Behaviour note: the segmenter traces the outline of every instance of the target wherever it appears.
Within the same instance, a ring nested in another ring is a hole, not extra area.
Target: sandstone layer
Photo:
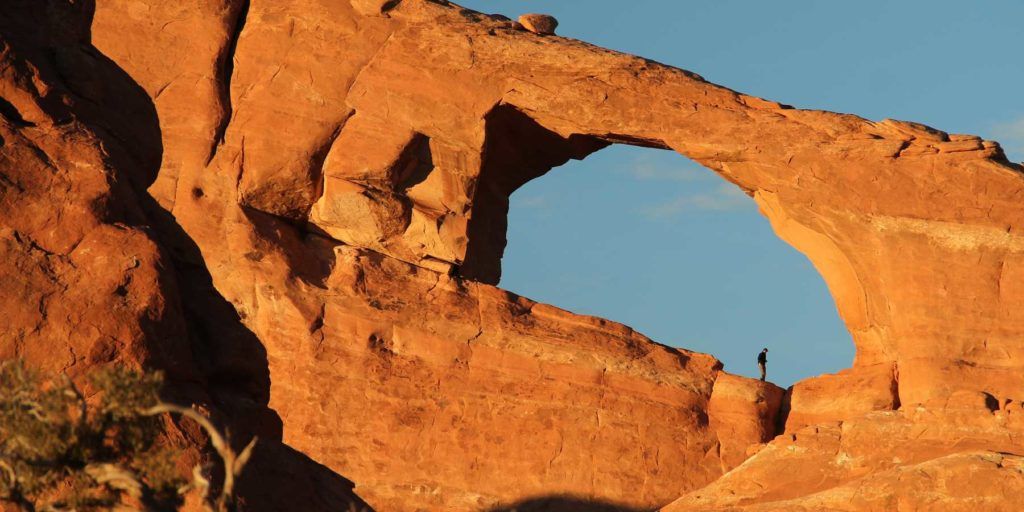
[[[1007,161],[997,143],[905,122],[798,109],[732,91],[689,72],[562,37],[532,33],[502,16],[483,15],[443,1],[287,0],[105,1],[96,6],[49,1],[43,10],[24,0],[1,7],[0,136],[2,247],[0,306],[14,318],[0,339],[0,354],[71,374],[114,362],[165,368],[179,400],[200,403],[230,423],[269,440],[247,490],[249,508],[328,510],[356,501],[349,486],[379,510],[480,510],[555,496],[641,508],[659,507],[728,510],[738,507],[874,510],[910,500],[905,489],[933,486],[922,474],[950,483],[938,495],[951,509],[981,502],[998,511],[1002,497],[1021,490],[1018,428],[1009,411],[1024,393],[1024,287],[1024,219],[1022,166]],[[821,273],[857,346],[851,369],[799,383],[789,391],[727,375],[714,357],[659,345],[621,324],[566,312],[498,289],[510,193],[570,159],[580,159],[615,142],[677,151],[706,166],[753,197],[779,236],[807,255]],[[268,484],[299,485],[308,503],[293,502]],[[992,486],[954,483],[985,474]],[[850,500],[863,487],[871,496]]]
[[[945,399],[892,411],[878,411],[840,421],[822,423],[782,435],[731,472],[705,488],[692,492],[663,509],[665,512],[702,511],[923,511],[1011,511],[1020,508],[1013,497],[1024,485],[1024,459],[1021,455],[1021,436],[1024,432],[1024,410],[1021,403],[975,392],[960,391]]]
[[[262,438],[250,461],[252,470],[238,482],[240,500],[247,510],[335,509],[366,505],[351,492],[352,483],[280,443],[280,422],[267,406],[268,386],[265,352],[228,303],[213,288],[204,267],[193,265],[183,254],[195,251],[194,243],[146,191],[160,170],[161,136],[156,112],[149,97],[127,74],[89,43],[91,12],[89,3],[14,1],[0,3],[0,315],[0,360],[18,358],[49,376],[63,374],[75,379],[88,395],[93,392],[84,376],[96,368],[112,365],[163,370],[168,383],[166,400],[195,405],[221,425],[231,429],[240,445],[256,433]],[[204,460],[199,448],[206,443],[196,425],[186,423],[169,428],[167,441],[183,450],[183,471]],[[217,360],[231,351],[248,359],[248,371],[226,375]]]
[[[708,414],[710,427],[716,434],[723,468],[730,469],[745,461],[749,456],[760,450],[761,446],[774,438],[779,429],[780,415],[784,390],[773,384],[736,376],[721,372],[715,381],[711,398],[708,404]]]

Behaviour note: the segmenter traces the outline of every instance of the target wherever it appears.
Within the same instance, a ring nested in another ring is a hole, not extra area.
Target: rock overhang
[[[378,502],[407,507],[414,491],[436,488],[444,504],[467,507],[511,493],[487,474],[543,474],[560,489],[593,494],[638,491],[633,503],[656,504],[713,480],[723,472],[722,456],[707,414],[720,368],[712,357],[659,346],[624,326],[536,304],[483,284],[445,275],[455,266],[468,266],[477,279],[494,281],[502,243],[502,203],[520,182],[610,142],[670,148],[706,165],[753,196],[779,235],[805,253],[824,276],[858,347],[855,367],[832,378],[799,384],[790,395],[790,417],[818,423],[977,391],[1002,399],[1020,396],[1021,264],[1021,167],[1007,161],[996,143],[898,121],[871,122],[854,116],[798,109],[730,91],[681,70],[567,39],[518,31],[511,23],[441,2],[411,0],[356,6],[297,0],[288,3],[236,2],[199,4],[183,19],[178,5],[155,6],[145,17],[118,1],[98,6],[92,37],[149,94],[159,115],[163,147],[161,170],[151,191],[199,246],[189,263],[209,269],[213,284],[267,349],[272,405],[283,417],[285,439],[365,486]],[[449,445],[466,460],[483,449],[490,459],[430,473],[445,458],[401,447]],[[487,155],[525,152],[531,143],[543,148],[511,166],[488,166]],[[521,451],[492,436],[510,426],[532,445]],[[723,414],[764,419],[768,411],[745,411],[720,395]],[[227,376],[245,355],[226,351],[229,360],[207,362]],[[828,400],[853,386],[865,390],[839,408]],[[535,478],[523,478],[514,490],[553,490]],[[202,40],[185,55],[175,36]],[[383,411],[380,418],[348,414],[370,407]],[[359,212],[355,226],[338,226],[352,210]],[[400,454],[380,454],[373,442],[382,442]],[[762,439],[762,422],[742,427]],[[631,468],[619,473],[608,461]],[[483,219],[483,236],[472,230]]]

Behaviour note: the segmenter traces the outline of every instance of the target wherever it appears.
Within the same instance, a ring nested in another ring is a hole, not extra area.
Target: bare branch
[[[142,415],[152,416],[167,413],[175,413],[193,420],[205,430],[209,437],[211,444],[222,460],[224,468],[224,478],[220,495],[217,501],[216,506],[219,511],[227,510],[227,505],[232,498],[235,480],[248,460],[257,439],[254,437],[239,456],[231,448],[229,442],[212,423],[209,419],[193,409],[163,402],[161,402],[151,408],[141,411]]]
[[[134,498],[140,498],[143,493],[143,485],[139,480],[136,474],[130,470],[126,469],[114,464],[106,463],[101,464],[89,464],[84,469],[86,474],[99,484],[104,485],[112,489],[118,490],[126,493]]]

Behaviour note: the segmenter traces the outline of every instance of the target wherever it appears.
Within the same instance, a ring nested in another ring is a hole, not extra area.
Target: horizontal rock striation
[[[954,486],[941,497],[954,509],[975,501],[998,507],[1000,495],[1019,488],[1017,425],[1008,419],[1024,392],[1024,290],[1019,286],[1024,256],[1021,165],[1008,162],[997,143],[905,122],[797,109],[713,85],[693,73],[553,35],[532,33],[503,17],[475,13],[445,1],[204,0],[181,2],[112,0],[35,9],[22,0],[0,6],[0,205],[0,306],[13,320],[0,328],[0,353],[58,372],[117,362],[167,368],[181,400],[204,404],[230,422],[270,441],[247,492],[246,508],[335,510],[355,499],[345,475],[369,504],[382,510],[475,510],[556,499],[652,509],[682,497],[674,506],[872,510],[910,499],[896,482],[923,489],[922,473],[950,483],[970,474],[987,475],[992,487]],[[789,391],[725,374],[714,357],[659,345],[623,325],[543,305],[498,289],[510,194],[553,168],[617,143],[678,151],[748,193],[784,240],[806,254],[825,279],[858,348],[851,369],[798,383]],[[288,489],[268,486],[299,474],[296,492],[310,501],[288,501]]]
[[[1019,402],[961,390],[947,398],[894,411],[878,411],[841,421],[825,422],[782,435],[730,473],[705,488],[690,493],[661,510],[667,512],[699,510],[703,511],[924,510],[963,511],[976,510],[1013,511],[1019,507],[1009,496],[1018,493],[1024,483],[1024,469],[1020,439],[1024,422],[1024,409]]]

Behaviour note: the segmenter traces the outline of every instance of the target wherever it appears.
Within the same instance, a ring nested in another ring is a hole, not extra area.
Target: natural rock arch
[[[660,346],[621,324],[561,311],[474,281],[450,278],[453,267],[478,280],[495,280],[503,191],[531,173],[486,182],[487,150],[500,151],[488,126],[534,133],[546,142],[531,171],[613,141],[671,148],[713,170],[755,197],[781,236],[806,253],[824,275],[858,348],[852,371],[796,386],[789,423],[847,418],[869,410],[949,398],[957,389],[1010,397],[1022,396],[1022,316],[1021,167],[1006,160],[997,144],[914,124],[795,109],[716,86],[691,73],[572,40],[520,32],[509,22],[431,0],[388,1],[386,10],[318,0],[154,3],[143,14],[132,1],[100,4],[92,30],[93,41],[143,87],[158,110],[164,150],[160,173],[151,192],[195,241],[215,287],[266,348],[271,379],[270,404],[282,417],[285,441],[349,478],[380,508],[481,508],[529,495],[557,492],[631,500],[631,505],[655,506],[714,480],[747,454],[721,449],[734,424],[747,422],[758,438],[766,411],[744,411],[725,425],[709,416],[710,403],[728,381],[714,357]],[[830,399],[856,385],[855,403],[832,409]],[[741,382],[719,395],[751,397],[751,388]]]
[[[973,357],[961,350],[979,338],[956,327],[921,326],[922,317],[892,315],[893,307],[948,312],[951,297],[932,303],[945,290],[960,290],[965,300],[995,291],[977,272],[996,270],[988,264],[959,277],[945,272],[947,267],[925,269],[920,260],[940,261],[957,260],[956,251],[983,248],[992,262],[1017,256],[1011,228],[1020,215],[1011,205],[1022,187],[1017,169],[1006,161],[997,145],[971,136],[952,136],[920,125],[891,121],[875,123],[853,116],[796,109],[729,91],[682,71],[563,40],[500,37],[499,24],[471,23],[464,25],[471,35],[414,22],[395,32],[361,72],[352,87],[348,103],[361,115],[387,103],[392,112],[390,126],[409,126],[450,141],[448,174],[463,196],[439,222],[435,240],[414,240],[427,230],[407,230],[387,253],[408,261],[427,258],[459,264],[468,259],[471,275],[489,280],[475,254],[466,253],[473,187],[477,186],[487,134],[479,122],[497,105],[509,105],[563,139],[621,141],[674,149],[712,169],[753,195],[782,237],[804,252],[822,273],[859,348],[855,366],[891,376],[893,362],[915,360],[900,370],[902,402],[920,402],[949,390],[935,381],[956,382],[961,379],[934,379],[934,373],[971,371],[956,361]],[[981,207],[975,194],[954,205],[946,198],[939,205],[934,198],[964,195],[964,189],[948,190],[943,184],[953,175],[991,192]],[[1023,383],[996,366],[992,392],[1012,392]],[[417,89],[395,97],[383,84],[398,77],[417,83]],[[1017,345],[998,328],[986,337],[1008,353]],[[508,49],[489,41],[509,42],[528,67],[504,62]],[[504,74],[492,80],[474,70],[500,64]],[[422,55],[415,50],[426,40],[446,50]],[[879,377],[871,388],[889,394],[892,378]],[[419,5],[400,8],[392,16],[415,18]],[[912,276],[922,293],[896,283]],[[938,356],[934,346],[957,347],[947,356]],[[433,91],[459,91],[438,102]],[[565,69],[600,70],[573,75]],[[417,244],[416,249],[403,253],[401,245]],[[409,119],[393,112],[418,112]],[[905,255],[915,253],[918,259],[908,264]],[[474,83],[472,94],[461,83]],[[955,323],[955,315],[938,315]],[[556,54],[546,50],[557,43]],[[430,129],[420,125],[430,118]]]
[[[769,345],[774,355],[770,380],[785,387],[811,376],[839,371],[851,367],[855,347],[823,280],[808,259],[777,235],[755,200],[717,174],[673,151],[617,142],[579,160],[570,159],[491,203],[502,206],[496,236],[507,235],[508,241],[500,261],[502,272],[499,287],[572,310],[622,321],[664,343],[712,354],[723,361],[728,372],[757,376],[752,354]],[[823,357],[806,359],[808,349]],[[481,212],[475,207],[470,229]],[[504,211],[508,205],[507,228]]]

